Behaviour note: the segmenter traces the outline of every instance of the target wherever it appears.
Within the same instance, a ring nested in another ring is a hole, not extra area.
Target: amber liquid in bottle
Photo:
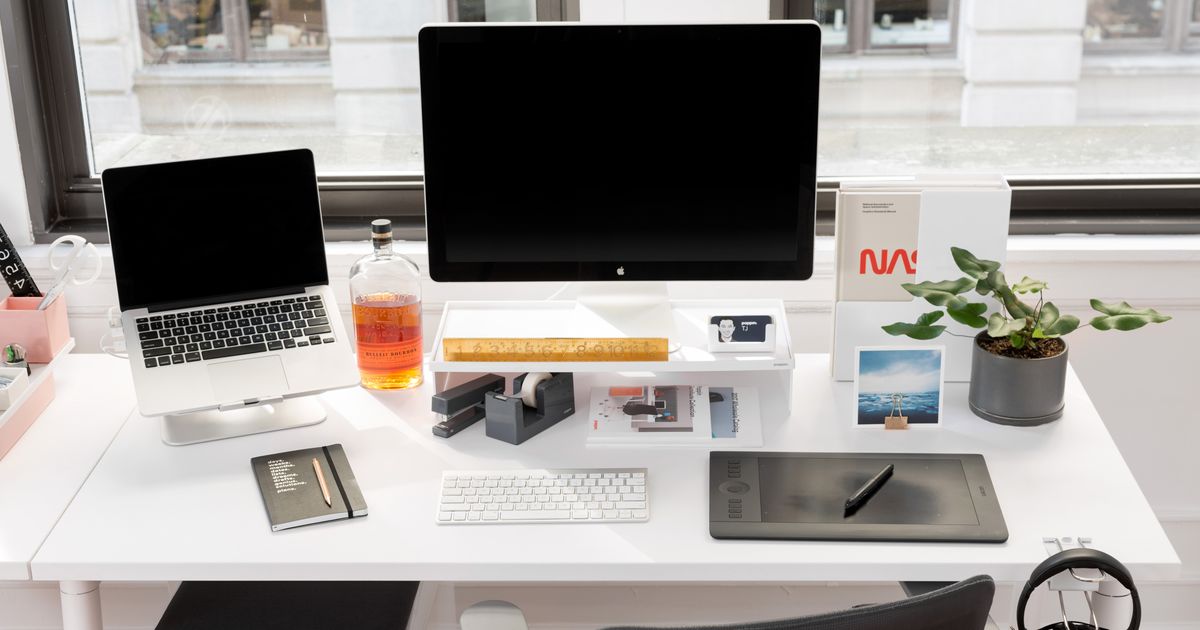
[[[352,305],[353,319],[355,324],[358,362],[362,386],[373,389],[405,389],[419,386],[423,380],[423,356],[420,300],[416,296],[391,293],[376,293],[357,297]]]

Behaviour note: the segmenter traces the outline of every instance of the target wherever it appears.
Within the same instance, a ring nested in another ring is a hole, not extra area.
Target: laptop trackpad
[[[281,360],[277,355],[208,365],[208,369],[213,390],[218,403],[225,404],[251,399],[258,399],[280,396],[289,390]]]

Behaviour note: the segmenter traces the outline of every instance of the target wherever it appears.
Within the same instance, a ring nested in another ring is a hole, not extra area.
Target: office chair
[[[156,630],[210,630],[214,628],[244,628],[258,630],[327,630],[333,628],[352,628],[356,630],[405,630],[419,583],[415,582],[248,582],[189,581],[182,583],[156,626]]]
[[[995,589],[993,580],[987,576],[977,576],[934,590],[913,595],[907,599],[895,602],[858,607],[847,610],[782,620],[707,626],[677,627],[673,630],[983,630],[988,627],[988,617]],[[517,607],[507,602],[489,601],[476,604],[464,611],[460,618],[461,630],[527,630],[524,616]],[[617,626],[605,630],[652,630],[648,627]]]

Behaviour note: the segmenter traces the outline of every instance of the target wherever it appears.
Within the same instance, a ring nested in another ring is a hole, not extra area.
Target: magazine
[[[648,385],[644,386],[614,386],[593,388],[589,410],[589,444],[704,446],[715,446],[723,448],[761,447],[762,442],[757,390],[747,387],[724,387],[701,385]]]

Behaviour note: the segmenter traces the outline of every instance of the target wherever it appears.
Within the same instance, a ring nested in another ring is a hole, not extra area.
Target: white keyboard
[[[527,469],[488,471],[444,471],[437,514],[438,524],[532,523],[645,522],[650,520],[645,468],[615,469]]]

